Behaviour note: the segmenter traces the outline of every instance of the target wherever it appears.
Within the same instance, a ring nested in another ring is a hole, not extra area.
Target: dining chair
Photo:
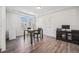
[[[36,37],[38,42],[39,42],[39,38],[42,39],[43,38],[42,35],[43,37],[42,32],[42,28],[38,28],[38,30],[35,30],[33,37],[34,35],[34,40]]]

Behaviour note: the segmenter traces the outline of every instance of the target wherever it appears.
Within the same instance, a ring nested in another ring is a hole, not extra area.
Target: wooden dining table
[[[38,30],[30,29],[29,30],[24,30],[24,41],[25,39],[25,35],[26,31],[27,31],[30,35],[31,42],[29,43],[33,44],[33,33]]]
[[[26,31],[30,34],[30,43],[33,44],[33,39],[34,41],[33,34],[36,32],[34,31],[38,31],[38,29],[30,29],[28,30],[24,30],[24,39],[25,41],[25,37]],[[43,40],[43,29],[41,34],[40,34],[42,37]]]

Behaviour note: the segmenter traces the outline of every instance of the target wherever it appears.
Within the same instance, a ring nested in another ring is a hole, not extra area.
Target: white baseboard
[[[55,36],[51,36],[46,34],[43,35],[49,37],[56,39],[56,37]]]

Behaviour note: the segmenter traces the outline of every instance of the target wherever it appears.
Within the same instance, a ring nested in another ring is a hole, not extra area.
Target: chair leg
[[[1,53],[1,48],[0,51]]]
[[[35,35],[33,35],[33,40],[35,44]]]
[[[40,38],[42,41],[43,37],[43,34],[40,34]]]
[[[37,40],[39,43],[38,33],[37,35]]]

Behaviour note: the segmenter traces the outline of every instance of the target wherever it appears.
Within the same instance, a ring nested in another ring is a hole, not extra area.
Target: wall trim
[[[53,14],[64,11],[72,9],[76,9],[77,7],[70,6],[72,7],[63,8],[59,10],[57,10],[53,12],[51,11],[43,15],[37,17],[39,18],[49,15]]]

